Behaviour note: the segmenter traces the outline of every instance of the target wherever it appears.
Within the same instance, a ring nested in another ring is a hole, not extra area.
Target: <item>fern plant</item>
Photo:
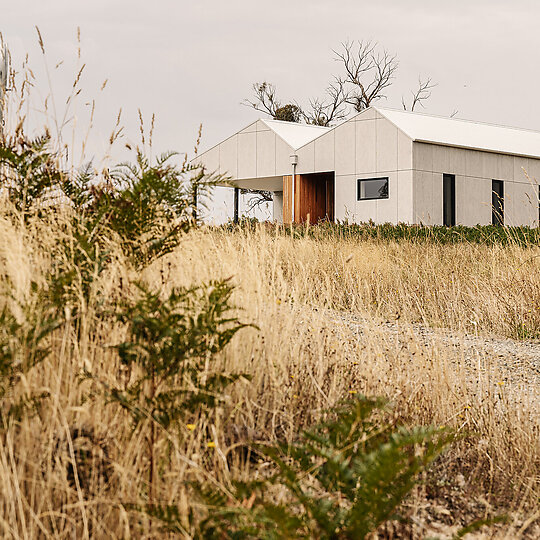
[[[2,298],[3,305],[0,311],[0,429],[5,429],[10,420],[19,420],[23,414],[32,408],[36,408],[47,395],[46,393],[23,393],[22,397],[17,397],[15,390],[20,381],[21,377],[26,376],[50,354],[49,336],[58,327],[60,322],[45,302],[32,306],[28,304],[21,305],[11,298]],[[37,285],[32,284],[33,294],[40,294]]]
[[[24,213],[42,203],[47,194],[52,195],[52,189],[63,182],[63,173],[57,165],[57,160],[51,146],[51,138],[49,132],[45,133],[32,139],[27,138],[20,132],[0,142],[0,170],[3,174],[0,178],[2,187],[6,189],[11,200],[19,211]]]
[[[136,300],[121,307],[117,318],[127,325],[127,339],[116,346],[120,362],[131,371],[131,379],[126,385],[101,382],[109,401],[120,406],[130,415],[134,430],[148,425],[147,447],[150,465],[148,473],[150,505],[154,499],[156,448],[164,432],[174,430],[183,419],[210,411],[222,402],[224,389],[243,375],[212,370],[212,361],[226,346],[238,331],[247,326],[231,314],[230,297],[233,289],[226,281],[220,281],[189,289],[177,288],[164,297],[139,285],[139,296]]]
[[[276,473],[266,481],[236,482],[233,487],[234,499],[207,486],[195,486],[207,507],[208,515],[194,526],[197,538],[268,538],[361,539],[374,532],[385,522],[398,516],[397,510],[417,481],[418,476],[444,449],[452,440],[452,434],[446,430],[427,427],[405,428],[390,421],[386,413],[386,400],[361,397],[344,404],[331,413],[331,419],[304,432],[299,440],[289,445],[283,443],[257,448],[276,465]],[[277,502],[268,488],[270,484],[276,485],[286,492],[282,502]]]
[[[197,223],[197,205],[201,203],[201,196],[208,196],[211,189],[223,181],[220,175],[207,174],[203,168],[185,163],[180,167],[172,162],[177,153],[170,152],[160,155],[153,163],[137,148],[135,162],[122,164],[113,169],[107,182],[95,190],[93,204],[89,207],[99,215],[106,215],[108,225],[120,236],[125,250],[137,264],[147,264],[153,260],[171,251],[178,245],[182,233],[188,230]]]

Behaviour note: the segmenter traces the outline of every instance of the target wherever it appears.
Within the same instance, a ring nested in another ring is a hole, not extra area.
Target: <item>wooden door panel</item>
[[[334,173],[314,173],[316,174],[296,175],[295,180],[295,214],[296,222],[300,223],[308,221],[311,223],[316,223],[321,220],[327,219],[333,222],[334,216]],[[283,176],[283,222],[288,225],[292,220],[292,176]]]

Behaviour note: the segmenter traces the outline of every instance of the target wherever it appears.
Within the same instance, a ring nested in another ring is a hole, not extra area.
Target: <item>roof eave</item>
[[[540,159],[540,155],[537,155],[500,150],[490,149],[456,144],[417,138],[412,138],[412,141],[418,143],[435,145],[436,146],[442,146],[452,148],[484,152],[502,155],[506,155],[518,157],[536,159]]]

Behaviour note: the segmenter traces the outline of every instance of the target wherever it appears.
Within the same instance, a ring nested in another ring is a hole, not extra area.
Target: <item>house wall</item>
[[[298,174],[304,174],[322,171],[335,171],[335,220],[347,220],[351,222],[362,222],[372,220],[377,223],[393,222],[413,222],[412,140],[375,110],[367,110],[339,126],[298,150]],[[376,177],[389,177],[389,199],[357,201],[357,180]]]
[[[290,156],[293,150],[289,145],[263,122],[259,120],[200,155],[198,161],[204,163],[208,171],[214,172],[240,180],[251,179],[250,185],[251,189],[266,189],[257,185],[257,178],[280,177],[291,172]]]
[[[283,191],[274,191],[273,194],[273,220],[280,223],[283,223]]]
[[[442,224],[442,195],[443,173],[454,174],[456,178],[456,224],[470,226],[490,224],[492,215],[491,202],[492,180],[504,180],[504,216],[506,225],[538,226],[538,180],[540,176],[540,160],[487,152],[415,142],[413,146],[413,184],[414,188],[413,215],[414,221],[432,225]]]

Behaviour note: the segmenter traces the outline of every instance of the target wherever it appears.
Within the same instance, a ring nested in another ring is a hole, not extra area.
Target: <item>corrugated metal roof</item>
[[[288,144],[294,149],[297,149],[317,138],[325,132],[330,130],[331,128],[319,126],[307,125],[283,121],[260,119]]]
[[[452,118],[433,116],[419,113],[380,108],[375,109],[389,120],[412,139],[416,141],[508,154],[540,158],[540,132]]]

